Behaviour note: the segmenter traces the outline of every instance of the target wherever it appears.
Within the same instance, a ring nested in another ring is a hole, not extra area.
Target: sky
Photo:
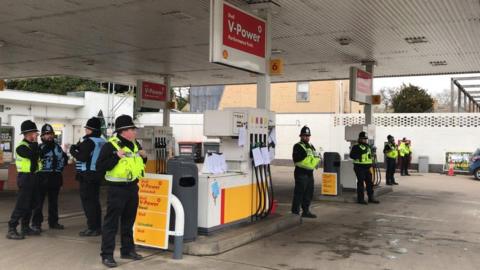
[[[479,76],[480,78],[480,73],[472,73],[470,74],[463,74],[443,75],[421,76],[398,77],[386,78],[376,78],[373,83],[374,93],[379,93],[379,90],[385,87],[398,87],[402,85],[402,83],[415,85],[427,90],[431,95],[434,95],[441,92],[445,89],[450,89],[451,85],[451,77],[466,77]],[[463,81],[463,84],[480,84],[480,79],[475,81]]]

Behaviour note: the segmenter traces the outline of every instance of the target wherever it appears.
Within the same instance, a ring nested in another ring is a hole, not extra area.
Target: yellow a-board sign
[[[323,173],[322,176],[322,183],[321,194],[324,195],[331,195],[335,196],[338,195],[337,186],[337,174],[335,173]]]
[[[135,244],[145,246],[164,249],[168,249],[168,238],[170,210],[170,200],[172,189],[172,175],[151,174],[147,173],[144,178],[140,179],[138,183],[139,189],[139,203],[134,228],[134,240]]]

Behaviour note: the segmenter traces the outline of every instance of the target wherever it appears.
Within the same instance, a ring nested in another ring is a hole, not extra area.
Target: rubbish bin
[[[428,173],[429,171],[429,157],[427,156],[419,156],[418,161],[418,169],[419,173]]]
[[[339,195],[341,191],[340,185],[341,181],[340,167],[341,165],[341,157],[339,153],[335,152],[326,152],[323,154],[324,160],[324,172],[332,173],[336,173],[337,175],[337,189]]]
[[[181,202],[183,206],[185,215],[184,240],[186,242],[195,240],[198,234],[198,170],[197,166],[194,162],[179,158],[169,159],[167,166],[168,170],[166,173],[173,176],[172,188],[172,192]],[[173,230],[175,219],[175,214],[172,208],[171,213],[170,228]]]

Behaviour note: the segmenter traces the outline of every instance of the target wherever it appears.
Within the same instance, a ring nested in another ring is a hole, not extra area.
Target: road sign
[[[172,175],[149,174],[147,173],[144,178],[140,179],[138,184],[139,188],[139,203],[134,228],[134,238],[135,244],[145,246],[166,249],[168,248],[168,241],[170,210],[170,200],[172,189]]]
[[[264,74],[266,73],[266,62],[265,58],[266,52],[266,38],[267,36],[266,21],[258,17],[244,11],[222,0],[211,0],[210,43],[210,62],[222,64],[241,69]]]

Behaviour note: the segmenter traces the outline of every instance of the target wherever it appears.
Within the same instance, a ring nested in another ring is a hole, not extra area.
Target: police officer
[[[133,227],[135,220],[139,201],[137,180],[143,176],[146,162],[147,155],[136,140],[136,127],[131,116],[125,115],[121,115],[115,121],[116,136],[113,136],[109,141],[102,149],[98,161],[98,168],[106,172],[105,179],[108,186],[107,205],[107,212],[105,216],[102,235],[101,255],[103,264],[109,267],[116,267],[117,265],[113,257],[115,246],[115,239],[120,219],[121,241],[121,258],[127,259],[138,260],[142,259],[141,255],[136,253],[133,238]]]
[[[401,176],[410,176],[410,174],[408,172],[409,162],[410,164],[411,151],[409,143],[406,138],[403,138],[401,143],[400,144],[399,148],[399,152],[401,160]]]
[[[293,148],[292,158],[295,165],[294,175],[295,181],[294,195],[291,209],[292,213],[298,215],[300,206],[302,207],[302,217],[309,218],[316,218],[316,215],[312,214],[309,209],[310,204],[313,197],[314,183],[313,171],[318,166],[320,159],[317,154],[313,145],[309,143],[310,137],[311,135],[310,130],[307,126],[303,126],[300,132],[300,142],[296,143]]]
[[[62,149],[54,140],[54,130],[50,124],[44,124],[41,129],[41,136],[42,144],[40,144],[40,159],[42,164],[42,168],[38,174],[40,185],[38,203],[33,211],[32,224],[32,228],[37,228],[41,230],[41,224],[43,221],[43,204],[46,196],[48,196],[48,220],[49,228],[63,230],[64,226],[58,223],[58,198],[60,189],[63,183],[63,179],[62,172],[67,163],[68,159],[67,155]]]
[[[388,142],[385,144],[383,152],[386,158],[386,184],[389,185],[398,185],[398,184],[395,180],[394,176],[396,168],[396,164],[398,155],[398,151],[397,146],[395,143],[395,140],[393,136],[389,135],[387,137]]]
[[[37,141],[38,135],[38,130],[36,124],[30,120],[26,120],[21,125],[21,134],[23,134],[23,139],[16,148],[16,164],[18,173],[17,178],[17,183],[18,189],[16,205],[11,215],[11,219],[8,223],[9,228],[6,237],[9,239],[17,240],[24,239],[24,235],[40,235],[40,230],[36,228],[30,228],[29,225],[30,214],[37,200],[37,195],[39,186],[37,174],[41,166],[39,162],[39,149]],[[22,222],[22,234],[18,233],[17,229],[20,219]]]
[[[360,204],[367,204],[364,198],[364,183],[366,186],[367,194],[369,203],[379,203],[379,201],[374,198],[373,184],[372,179],[372,166],[373,162],[372,157],[372,152],[371,148],[368,144],[368,138],[365,132],[360,132],[358,139],[358,144],[353,146],[350,152],[350,158],[353,159],[354,167],[354,171],[356,175],[357,179],[357,202]]]
[[[101,123],[99,118],[93,117],[87,121],[85,128],[85,135],[80,143],[71,146],[70,152],[76,160],[76,178],[80,184],[80,197],[87,221],[87,228],[78,234],[83,237],[94,236],[99,236],[101,233],[101,217],[102,219],[100,200],[99,198],[100,186],[104,176],[104,172],[98,170],[97,163],[101,148],[107,142],[101,136]]]

